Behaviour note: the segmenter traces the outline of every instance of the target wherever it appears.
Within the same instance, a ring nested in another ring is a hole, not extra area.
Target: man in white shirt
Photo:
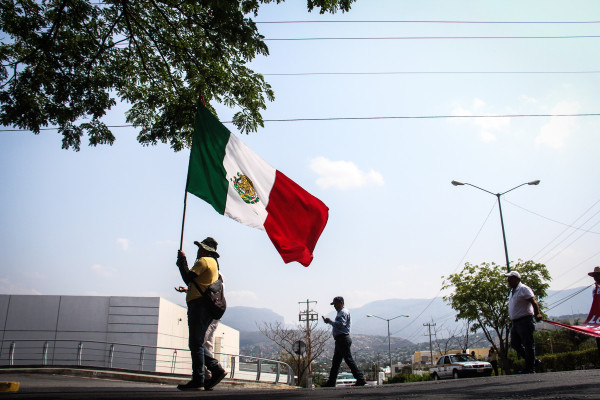
[[[512,323],[511,332],[511,346],[516,350],[517,354],[525,360],[525,369],[519,373],[535,373],[535,365],[540,362],[535,358],[535,345],[534,341],[535,321],[539,321],[543,318],[540,312],[539,305],[531,288],[521,283],[521,275],[516,271],[512,271],[503,275],[507,277],[509,287],[511,288],[509,299],[509,317]]]

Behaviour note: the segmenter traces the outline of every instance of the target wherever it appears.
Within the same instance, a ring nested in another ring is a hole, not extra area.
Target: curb
[[[18,391],[20,386],[20,382],[0,382],[0,392],[16,392]]]
[[[47,374],[63,375],[101,379],[107,379],[138,382],[163,384],[176,386],[182,383],[186,383],[191,378],[188,376],[170,376],[138,373],[125,371],[118,371],[100,370],[81,368],[65,368],[49,367],[43,368],[26,367],[22,368],[0,368],[0,374],[36,373]],[[278,390],[297,389],[298,387],[280,383],[264,383],[258,382],[224,378],[219,385],[220,387],[239,388],[268,388]],[[18,391],[19,382],[5,382],[8,383],[15,383]]]

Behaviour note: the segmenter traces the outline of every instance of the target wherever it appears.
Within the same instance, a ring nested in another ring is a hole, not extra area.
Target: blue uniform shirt
[[[328,322],[332,325],[332,334],[334,338],[340,335],[350,334],[351,319],[349,311],[344,307],[339,310],[336,316],[335,321]]]

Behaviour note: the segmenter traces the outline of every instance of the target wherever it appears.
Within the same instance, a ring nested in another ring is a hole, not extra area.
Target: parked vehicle
[[[469,354],[454,354],[440,357],[435,367],[430,369],[430,375],[435,380],[450,378],[457,379],[462,377],[491,376],[492,372],[492,367],[489,362],[479,361],[476,358]]]

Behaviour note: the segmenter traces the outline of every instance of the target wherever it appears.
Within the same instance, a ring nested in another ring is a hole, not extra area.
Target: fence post
[[[82,365],[82,356],[83,346],[82,342],[79,342],[78,346],[77,355],[77,365],[80,366]]]
[[[278,383],[280,378],[280,364],[281,363],[277,362],[276,367],[276,374],[275,383]]]
[[[11,342],[9,352],[9,365],[12,366],[14,365],[14,356],[15,346],[15,342]]]
[[[176,360],[177,356],[177,350],[174,350],[173,355],[172,365],[171,372],[172,374],[175,373]]]
[[[45,366],[47,365],[47,356],[48,346],[48,342],[46,341],[43,346],[42,359],[42,365]]]
[[[114,351],[114,344],[111,344],[109,350],[109,368],[112,368],[113,363]]]
[[[257,372],[256,381],[260,381],[261,372],[262,366],[262,360],[258,359],[257,362]]]
[[[235,363],[236,358],[235,356],[231,356],[230,361],[231,359],[230,377],[232,379],[234,378],[236,362]]]
[[[139,366],[139,370],[141,371],[143,370],[144,358],[145,347],[141,347],[140,357]]]

